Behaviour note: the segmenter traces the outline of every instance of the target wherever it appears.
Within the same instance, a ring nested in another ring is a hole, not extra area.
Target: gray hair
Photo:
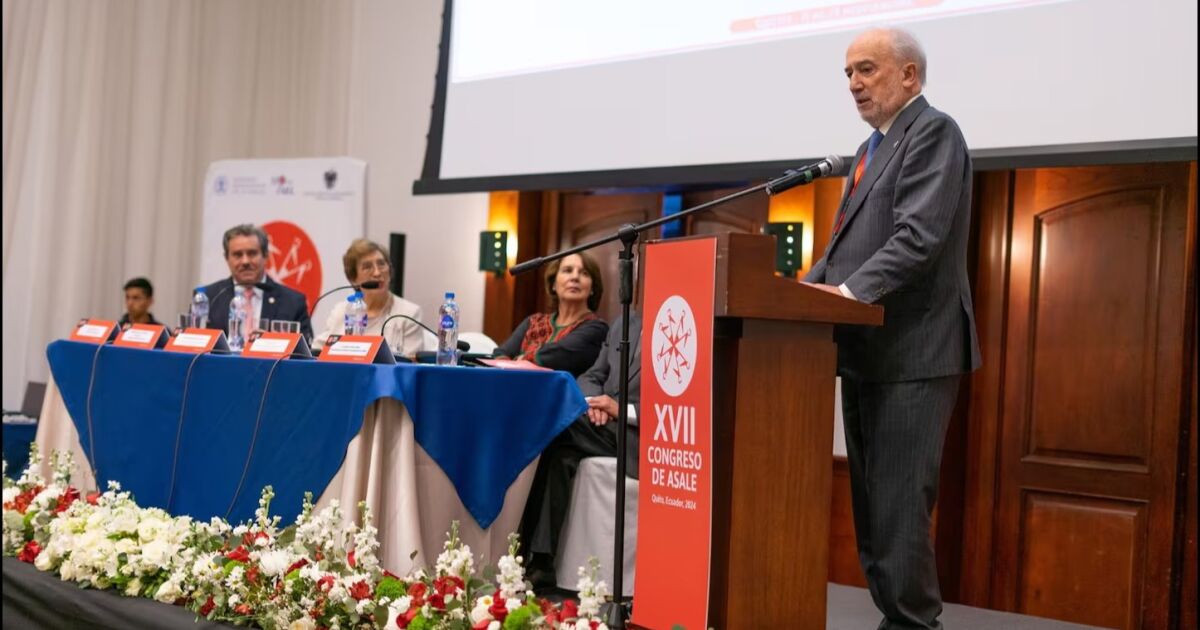
[[[261,252],[264,257],[268,255],[269,242],[269,238],[265,231],[261,228],[252,224],[241,224],[228,229],[223,236],[223,248],[226,259],[229,254],[229,243],[232,238],[242,236],[255,236],[259,240]]]
[[[884,29],[889,34],[896,59],[902,64],[911,63],[915,64],[919,81],[923,88],[926,84],[926,71],[927,65],[925,53],[920,43],[912,33],[906,30],[897,28]]]

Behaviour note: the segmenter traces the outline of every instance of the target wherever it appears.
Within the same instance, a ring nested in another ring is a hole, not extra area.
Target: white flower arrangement
[[[459,538],[457,522],[453,522],[444,548],[431,572],[419,568],[402,578],[382,570],[378,558],[379,540],[369,507],[360,503],[358,523],[345,519],[337,501],[315,512],[311,493],[305,495],[301,513],[292,526],[280,529],[281,517],[270,515],[273,488],[264,487],[253,521],[234,525],[217,518],[204,522],[139,505],[114,481],[105,492],[83,496],[69,484],[73,465],[70,456],[53,453],[53,476],[48,485],[38,472],[42,459],[35,446],[31,451],[30,465],[16,482],[3,478],[3,553],[87,588],[112,589],[127,596],[151,598],[163,603],[187,606],[203,618],[278,630],[410,628],[416,630],[485,628],[492,630],[604,628],[597,618],[608,587],[595,579],[599,564],[592,559],[590,573],[580,569],[580,605],[555,606],[535,597],[526,584],[517,536],[510,536],[508,553],[497,561],[496,586],[493,590],[475,575],[475,555]]]

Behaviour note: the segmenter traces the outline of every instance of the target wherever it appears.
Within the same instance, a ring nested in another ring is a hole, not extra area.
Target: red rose
[[[578,616],[578,606],[576,602],[568,599],[563,602],[560,617],[561,620],[565,620],[576,619]]]
[[[560,611],[548,600],[542,597],[538,602],[542,615],[545,619],[546,623],[552,626],[560,621]]]
[[[412,599],[410,606],[413,608],[420,608],[426,603],[428,591],[428,588],[426,584],[422,582],[415,582],[408,587],[408,594]]]
[[[304,567],[309,564],[307,558],[301,558],[289,566],[287,570],[284,573],[285,576],[293,571]]]
[[[402,615],[397,617],[397,625],[401,628],[406,628],[420,612],[420,608],[415,606],[410,606],[409,610]]]
[[[42,549],[36,540],[27,542],[17,556],[20,561],[28,563],[33,563]]]
[[[243,563],[249,562],[250,558],[248,552],[244,546],[240,545],[235,549],[225,554],[227,559]]]
[[[234,612],[240,615],[246,616],[250,616],[252,614],[252,610],[248,604],[243,603],[239,605],[234,608]]]
[[[209,596],[207,600],[204,605],[200,609],[198,614],[202,617],[207,617],[212,611],[215,607],[215,603],[212,596]]]
[[[434,587],[437,592],[445,596],[453,595],[459,591],[465,589],[465,584],[463,580],[456,576],[444,576],[436,579],[434,583]]]
[[[494,620],[490,619],[482,619],[477,623],[473,626],[471,630],[487,630],[490,624]]]
[[[329,592],[333,585],[334,579],[332,575],[325,575],[318,580],[317,585],[318,589],[323,592]]]
[[[400,580],[400,577],[396,575],[385,569],[384,568],[383,573],[384,577],[389,577],[395,579]]]
[[[55,514],[59,514],[66,511],[72,503],[79,499],[80,495],[79,491],[73,487],[69,487],[58,497],[54,511]]]
[[[350,595],[356,600],[360,601],[365,599],[369,599],[372,595],[372,590],[365,580],[360,580],[352,585],[349,591]]]
[[[465,584],[461,578],[454,576],[443,576],[434,580],[434,594],[429,597],[429,603],[435,608],[439,610],[445,610],[446,604],[446,599],[453,596],[461,589],[465,588]]]
[[[14,510],[24,515],[33,499],[42,491],[43,486],[34,486],[17,495],[13,500],[8,503],[4,504],[4,508],[10,510]]]
[[[251,566],[246,572],[246,578],[248,582],[252,584],[257,582],[259,575],[259,568],[256,566]]]
[[[86,500],[88,504],[93,505],[98,505],[98,500],[102,493],[96,492],[92,492],[87,495]]]
[[[347,559],[347,564],[352,568],[356,568],[355,554],[355,550],[352,549],[348,554]]]
[[[506,600],[502,597],[494,595],[493,604],[489,607],[488,612],[496,621],[503,623],[509,611],[506,606]]]

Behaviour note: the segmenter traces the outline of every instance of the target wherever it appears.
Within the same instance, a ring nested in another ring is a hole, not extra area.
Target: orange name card
[[[107,320],[83,319],[76,326],[69,337],[70,340],[99,344],[105,343],[114,337],[116,330],[116,322]]]
[[[307,358],[311,358],[311,353],[306,343],[300,333],[276,332],[256,332],[251,335],[251,341],[242,349],[242,356],[262,358],[286,358],[294,356]]]
[[[373,363],[384,364],[394,364],[395,360],[389,348],[384,343],[383,337],[370,335],[330,335],[319,358],[319,361],[369,364]]]
[[[165,346],[165,350],[197,354],[209,352],[213,350],[228,350],[228,346],[225,340],[224,333],[218,330],[198,328],[187,328],[173,335]]]
[[[164,326],[153,324],[132,324],[118,335],[114,342],[115,346],[149,349],[159,348],[165,345],[168,337]]]

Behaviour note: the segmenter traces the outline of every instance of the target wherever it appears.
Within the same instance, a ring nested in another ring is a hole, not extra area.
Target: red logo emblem
[[[309,309],[321,292],[323,274],[319,254],[312,240],[302,228],[293,223],[284,221],[275,221],[262,224],[269,237],[270,243],[266,272],[275,280],[302,293],[306,298]]]

